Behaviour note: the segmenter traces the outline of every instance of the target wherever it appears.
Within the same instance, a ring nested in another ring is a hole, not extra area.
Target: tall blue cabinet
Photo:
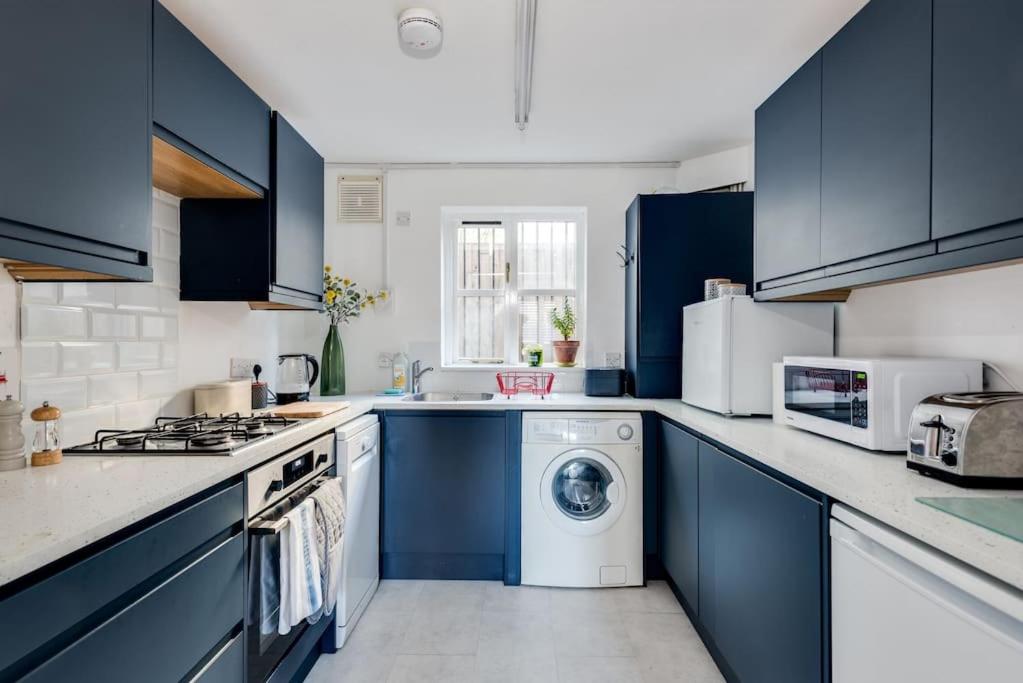
[[[703,300],[704,279],[723,276],[752,287],[753,269],[753,192],[724,192],[653,195],[638,195],[626,211],[625,263],[626,311],[625,363],[628,393],[639,398],[679,398],[681,394],[681,314],[683,306]]]

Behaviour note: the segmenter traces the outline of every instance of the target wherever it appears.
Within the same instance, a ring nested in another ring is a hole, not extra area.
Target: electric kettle
[[[282,405],[295,402],[308,400],[311,385],[316,381],[319,373],[319,364],[311,354],[283,354],[278,357],[278,364],[276,388],[277,405]]]

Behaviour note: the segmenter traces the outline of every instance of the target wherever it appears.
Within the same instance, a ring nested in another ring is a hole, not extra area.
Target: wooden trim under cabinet
[[[240,199],[260,199],[262,195],[205,164],[157,136],[152,137],[153,152],[152,185],[181,198],[217,198]]]
[[[77,270],[55,266],[0,258],[0,262],[14,280],[21,281],[47,281],[51,282],[72,281],[122,281],[127,279],[106,274]]]

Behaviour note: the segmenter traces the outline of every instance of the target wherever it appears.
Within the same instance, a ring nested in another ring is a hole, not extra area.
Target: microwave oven
[[[880,358],[862,358],[787,356],[783,359],[783,423],[871,450],[906,453],[912,411],[919,402],[930,395],[951,392],[969,392],[982,390],[982,362],[977,360],[896,357]]]

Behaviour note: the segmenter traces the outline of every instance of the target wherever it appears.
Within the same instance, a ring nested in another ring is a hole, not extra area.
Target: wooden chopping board
[[[290,418],[316,418],[340,411],[349,407],[350,403],[346,401],[332,402],[311,402],[303,401],[272,408],[271,414],[275,416]]]

